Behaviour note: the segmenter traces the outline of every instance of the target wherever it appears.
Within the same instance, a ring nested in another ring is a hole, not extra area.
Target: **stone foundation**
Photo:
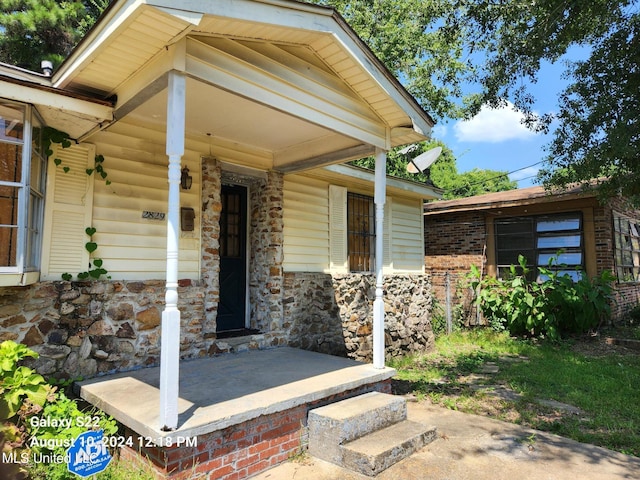
[[[375,297],[375,276],[371,274],[358,274],[336,275],[309,273],[285,273],[285,284],[284,307],[290,346],[341,356],[347,356],[356,360],[367,362],[372,362],[372,341],[373,301]],[[385,341],[387,358],[401,356],[408,353],[429,351],[433,346],[434,338],[430,321],[432,303],[430,278],[425,275],[394,275],[385,278]]]
[[[13,340],[26,344],[41,355],[30,363],[43,375],[67,378],[88,377],[160,364],[160,321],[164,304],[165,282],[145,281],[43,282],[33,286],[0,288],[0,340]],[[275,279],[262,302],[263,317],[269,322],[252,320],[252,324],[261,327],[260,333],[236,338],[219,339],[208,328],[205,297],[207,287],[190,280],[181,280],[179,290],[179,308],[181,312],[181,358],[194,358],[288,345],[299,348],[372,362],[372,305],[375,287],[375,276],[356,274],[335,276],[312,273],[285,273],[280,288],[278,272],[272,272]],[[433,344],[431,325],[431,287],[428,275],[396,275],[386,278],[385,289],[386,356],[390,358],[413,352],[428,351]]]
[[[29,363],[42,375],[66,378],[88,378],[98,375],[142,367],[159,365],[160,356],[160,322],[164,305],[165,281],[109,281],[61,282],[43,282],[30,287],[18,287],[0,288],[0,341],[11,340],[25,344],[41,355]],[[286,335],[283,331],[270,332],[238,338],[220,339],[206,330],[205,297],[204,287],[190,280],[181,280],[179,290],[179,308],[181,312],[181,358],[197,358],[212,355],[286,345]]]

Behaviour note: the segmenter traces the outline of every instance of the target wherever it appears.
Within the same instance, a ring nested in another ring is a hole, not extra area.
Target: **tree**
[[[443,142],[436,140],[416,144],[410,153],[400,153],[401,148],[389,152],[387,160],[387,174],[393,176],[422,183],[427,183],[443,191],[443,199],[449,199],[466,197],[485,193],[503,191],[517,188],[517,182],[509,180],[507,172],[501,171],[475,169],[461,174],[457,171],[455,155]],[[409,161],[422,153],[439,146],[443,149],[440,156],[427,171],[415,174],[407,171],[406,167]],[[365,168],[375,169],[375,160],[372,156],[367,158],[355,161],[354,164]]]
[[[444,118],[468,118],[477,113],[482,105],[499,107],[510,101],[525,114],[529,128],[544,131],[554,128],[554,139],[548,149],[547,167],[540,178],[549,186],[564,186],[576,182],[588,184],[595,178],[603,178],[601,191],[606,194],[620,192],[638,197],[640,193],[638,102],[639,55],[638,24],[640,0],[591,0],[587,1],[555,0],[517,1],[485,0],[318,0],[336,7],[390,70],[398,76],[426,110],[437,120]],[[538,116],[532,111],[535,100],[528,87],[537,82],[541,63],[560,62],[571,46],[580,46],[591,52],[586,60],[567,64],[565,76],[573,81],[559,97],[559,114]],[[465,95],[465,85],[472,93]]]
[[[65,59],[77,43],[93,24],[101,11],[108,6],[108,0],[69,1],[62,2],[54,0],[0,0],[0,61],[32,70],[39,71],[41,60],[51,60],[56,67]]]
[[[561,126],[557,129],[550,147],[549,166],[542,172],[542,177],[549,185],[566,185],[575,182],[591,184],[591,179],[602,178],[598,183],[603,196],[611,196],[620,192],[640,203],[640,70],[640,16],[634,15],[614,32],[595,44],[590,60],[575,63],[573,73],[576,82],[567,88],[560,97],[561,108],[557,116]]]
[[[547,163],[540,176],[547,187],[564,187],[578,182],[586,186],[598,186],[601,194],[609,196],[620,192],[640,202],[640,134],[638,121],[640,81],[639,0],[592,0],[585,2],[562,0],[538,0],[534,2],[488,2],[484,0],[458,0],[444,20],[445,28],[464,30],[469,52],[476,52],[487,60],[477,77],[482,89],[483,104],[497,105],[509,97],[518,109],[526,113],[530,128],[546,131],[554,127],[553,139],[548,149]],[[526,87],[536,82],[541,62],[558,62],[571,46],[581,46],[588,54],[585,60],[566,63],[565,76],[572,81],[558,98],[560,108],[558,114],[539,117],[531,111],[535,100]]]

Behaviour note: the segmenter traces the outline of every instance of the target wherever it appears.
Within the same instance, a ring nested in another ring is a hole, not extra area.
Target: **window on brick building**
[[[640,222],[634,220],[630,218],[614,213],[614,234],[616,274],[619,282],[640,282]]]
[[[367,196],[349,192],[347,196],[348,249],[348,259],[350,272],[371,272],[375,270],[375,245],[376,241],[375,228],[375,211],[374,198]]]
[[[527,260],[527,266],[530,270],[530,279],[545,280],[540,276],[539,267],[547,268],[551,259],[557,256],[557,265],[555,261],[552,269],[570,276],[575,280],[579,279],[584,269],[583,223],[581,214],[578,212],[565,214],[502,218],[495,221],[496,247],[496,255],[498,271],[498,276],[502,278],[508,274],[511,265],[518,265],[518,256],[523,255]]]

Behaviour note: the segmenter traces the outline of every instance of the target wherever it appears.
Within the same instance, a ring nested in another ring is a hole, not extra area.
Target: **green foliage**
[[[78,273],[78,279],[85,280],[90,278],[96,280],[100,279],[104,275],[108,278],[108,271],[103,268],[103,260],[99,258],[93,258],[93,253],[98,249],[98,244],[93,239],[93,235],[96,233],[96,229],[92,227],[86,227],[85,232],[91,240],[85,243],[85,248],[90,255],[89,270],[84,272]],[[69,279],[68,275],[66,279]]]
[[[93,24],[98,15],[108,4],[107,0],[72,1],[38,0],[0,0],[0,61],[39,72],[41,60],[51,60],[56,67],[68,56],[72,49]]]
[[[549,165],[541,175],[548,184],[567,185],[579,182],[586,186],[593,186],[592,179],[600,178],[599,193],[606,198],[621,193],[640,202],[640,127],[637,117],[640,106],[640,99],[637,93],[640,89],[640,74],[637,67],[640,62],[640,14],[636,13],[628,18],[621,19],[614,31],[595,42],[590,59],[573,63],[573,74],[576,81],[565,90],[560,97],[560,110],[557,116],[563,127],[557,130],[549,150]]]
[[[67,449],[78,435],[88,430],[102,430],[105,435],[114,435],[117,431],[117,423],[110,417],[96,409],[82,410],[76,401],[68,398],[65,394],[46,382],[44,378],[29,367],[19,365],[21,361],[29,357],[37,358],[37,353],[22,344],[11,341],[5,341],[0,344],[0,433],[0,450],[6,453],[16,453],[18,459],[33,459],[36,454],[64,456]],[[64,480],[75,477],[68,472],[66,463],[43,463],[28,465],[31,479]]]
[[[558,0],[491,2],[483,0],[315,0],[336,8],[383,62],[436,119],[471,118],[482,106],[503,107],[508,100],[525,115],[527,125],[533,130],[545,132],[555,127],[554,139],[548,149],[547,164],[540,177],[548,187],[565,187],[579,182],[588,185],[593,179],[607,177],[600,192],[604,197],[622,192],[640,202],[639,134],[640,123],[636,121],[640,105],[640,78],[637,66],[640,62],[640,13],[638,0],[595,0],[587,2],[569,2]],[[567,87],[559,97],[560,112],[538,115],[531,87],[537,83],[541,65],[564,62]],[[578,50],[586,60],[565,63],[563,58],[571,49]],[[462,192],[457,196],[469,196],[472,192]]]
[[[65,132],[63,132],[51,127],[45,127],[43,130],[43,140],[45,152],[48,157],[52,156],[54,152],[50,146],[54,143],[59,144],[63,148],[69,148],[72,144],[70,136]],[[107,179],[108,175],[103,165],[105,159],[103,155],[96,155],[94,159],[94,168],[89,168],[85,170],[86,174],[89,176],[95,173],[101,177],[105,182],[106,185],[110,185],[111,181]],[[61,164],[64,162],[59,158],[54,158],[54,164],[58,167],[62,165],[63,170],[66,174],[70,171],[70,167]]]
[[[593,338],[585,341],[548,342],[511,337],[507,332],[498,333],[487,328],[469,330],[437,338],[435,351],[428,354],[415,355],[393,362],[398,373],[395,379],[405,393],[412,392],[419,398],[428,397],[431,402],[453,409],[525,425],[538,430],[550,431],[581,442],[602,446],[622,453],[640,456],[640,411],[637,407],[637,386],[640,382],[640,356],[632,353],[624,354],[611,350],[606,355]],[[580,415],[545,406],[539,401],[551,399],[577,407],[582,411]],[[487,361],[499,367],[498,371],[484,381],[468,373],[480,373]],[[516,399],[491,395],[498,384],[501,389],[511,390]]]
[[[93,253],[98,249],[98,244],[93,239],[93,235],[98,231],[92,227],[86,227],[85,232],[89,237],[89,241],[85,243],[85,248],[90,257],[89,266],[89,270],[77,274],[78,280],[86,280],[88,279],[99,280],[103,275],[110,279],[108,272],[103,266],[104,263],[102,259],[93,257]],[[70,281],[73,279],[73,275],[67,272],[62,274],[62,279],[66,281]]]
[[[549,186],[565,187],[577,183],[589,184],[594,178],[608,177],[600,191],[605,197],[621,191],[630,197],[640,195],[639,145],[638,140],[640,126],[636,120],[640,105],[637,93],[640,86],[640,79],[637,66],[640,61],[640,16],[638,0],[595,0],[587,2],[568,2],[557,0],[544,0],[533,2],[487,2],[480,0],[460,0],[452,2],[453,7],[442,20],[445,29],[464,30],[465,44],[484,64],[479,66],[478,75],[483,103],[497,105],[509,98],[520,111],[526,112],[530,128],[543,131],[555,126],[554,138],[548,150],[547,165],[540,178]],[[568,87],[559,96],[559,113],[539,116],[535,111],[535,100],[529,87],[537,82],[539,69],[545,62],[558,63],[571,48],[578,50],[584,60],[565,63],[564,78],[569,79]]]
[[[55,455],[63,455],[79,435],[89,430],[102,430],[104,435],[108,436],[116,434],[118,430],[116,421],[102,412],[95,409],[85,410],[80,409],[76,401],[68,398],[63,392],[58,392],[55,401],[47,404],[40,414],[40,418],[48,420],[50,425],[36,426],[31,429],[29,442],[32,454]],[[66,463],[53,463],[31,462],[29,469],[33,480],[40,478],[48,480],[71,480],[76,476],[69,472]],[[69,423],[64,425],[61,420]]]
[[[598,278],[590,279],[585,276],[575,282],[566,274],[557,272],[553,267],[558,258],[551,258],[547,268],[539,268],[540,277],[546,279],[540,282],[527,279],[530,273],[525,257],[519,255],[519,266],[511,265],[508,279],[499,280],[492,277],[480,278],[480,270],[473,265],[470,276],[472,287],[476,293],[476,303],[495,330],[508,329],[512,334],[521,335],[543,336],[558,341],[563,333],[582,333],[599,326],[604,319],[609,317],[611,310],[613,274],[605,270]]]
[[[42,406],[46,400],[51,390],[42,376],[27,367],[18,365],[20,361],[28,357],[37,357],[37,353],[29,349],[24,345],[11,341],[5,341],[0,344],[0,419],[11,419],[16,416],[25,400],[36,406]]]
[[[456,161],[452,151],[443,142],[435,140],[414,145],[412,151],[406,154],[400,153],[401,148],[390,151],[387,158],[387,174],[392,176],[422,183],[430,184],[443,191],[443,198],[448,199],[465,197],[485,193],[501,191],[517,188],[517,182],[510,181],[505,171],[484,170],[476,169],[461,174],[457,172]],[[436,162],[425,172],[414,174],[407,171],[406,167],[410,160],[435,147],[442,147],[442,153]],[[355,165],[373,170],[375,169],[375,160],[372,156],[351,162]]]

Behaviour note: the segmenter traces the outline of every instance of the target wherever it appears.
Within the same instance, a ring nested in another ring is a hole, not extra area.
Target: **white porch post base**
[[[381,369],[385,367],[385,354],[384,356],[385,349],[384,326],[384,303],[381,293],[380,298],[375,298],[373,308],[374,312],[373,331],[373,367]]]
[[[177,403],[179,387],[179,359],[180,337],[180,310],[166,310],[162,312],[161,339],[161,348],[160,407],[161,417],[160,422],[162,430],[173,430],[177,429],[178,407]]]

